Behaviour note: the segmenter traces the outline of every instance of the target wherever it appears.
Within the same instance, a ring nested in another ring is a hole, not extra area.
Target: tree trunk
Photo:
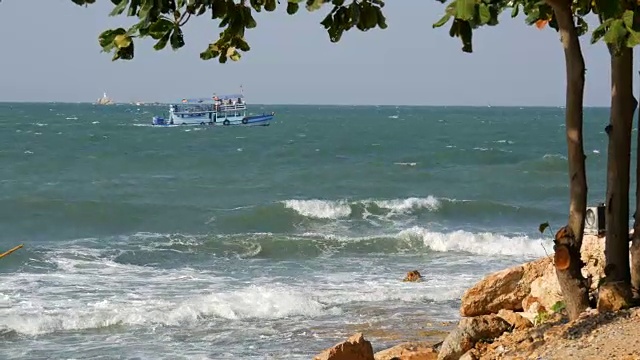
[[[640,299],[640,213],[637,212],[640,211],[640,110],[638,116],[638,121],[637,142],[638,146],[636,154],[636,216],[634,216],[634,224],[633,237],[631,247],[631,284],[633,292],[633,295],[636,300]]]
[[[554,11],[558,25],[565,56],[567,84],[566,89],[566,114],[565,114],[570,186],[570,200],[568,225],[558,231],[555,237],[555,256],[554,261],[558,279],[568,313],[571,319],[575,319],[589,306],[588,289],[586,282],[581,272],[582,264],[580,254],[585,220],[587,193],[587,186],[583,145],[583,106],[585,66],[571,8],[571,1],[561,0],[548,0]]]
[[[632,49],[625,47],[616,54],[613,48],[609,46],[611,58],[611,106],[610,125],[606,127],[609,137],[607,167],[606,224],[606,238],[605,251],[606,265],[605,272],[607,282],[621,282],[630,284],[629,244],[629,201],[631,134],[633,119],[633,115],[636,105],[636,101],[633,95],[632,78],[633,74]]]

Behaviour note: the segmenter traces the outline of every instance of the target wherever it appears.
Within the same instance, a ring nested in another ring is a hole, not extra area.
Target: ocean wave
[[[546,249],[550,249],[553,245],[549,239],[532,239],[527,236],[509,236],[487,232],[481,233],[475,233],[459,230],[447,233],[433,232],[427,229],[419,227],[414,227],[409,229],[401,231],[398,235],[401,238],[413,239],[417,238],[422,240],[426,248],[439,252],[465,252],[480,255],[497,255],[527,257],[541,257],[548,254]]]
[[[440,205],[440,200],[432,196],[424,198],[412,197],[404,199],[378,200],[373,199],[356,201],[338,200],[334,201],[330,200],[311,199],[309,200],[287,200],[283,201],[285,208],[290,209],[303,216],[312,218],[325,219],[333,219],[348,218],[353,214],[362,213],[384,213],[390,216],[402,214],[406,214],[412,211],[424,209],[431,211],[436,211]]]
[[[51,310],[47,310],[50,306],[43,304],[26,303],[18,304],[11,308],[0,310],[0,333],[8,333],[15,332],[26,335],[38,335],[62,331],[86,330],[117,326],[183,326],[202,321],[221,319],[232,320],[255,319],[279,319],[294,316],[312,317],[328,314],[340,314],[340,309],[333,307],[328,307],[309,296],[292,287],[281,285],[258,286],[252,285],[240,289],[195,296],[181,302],[160,299],[146,298],[133,299],[129,298],[118,299],[112,297],[102,300],[89,302],[85,304],[77,300],[69,299],[69,305],[58,304]]]
[[[486,232],[472,232],[460,230],[445,232],[434,231],[425,227],[415,226],[400,231],[360,236],[336,233],[310,231],[297,234],[279,234],[265,233],[218,235],[167,235],[157,234],[155,238],[140,244],[140,248],[133,248],[118,254],[113,261],[126,264],[143,265],[156,261],[172,261],[181,256],[195,260],[212,256],[227,258],[303,259],[307,258],[380,254],[424,254],[432,252],[451,253],[462,253],[484,256],[502,256],[522,258],[544,257],[552,247],[551,240],[542,238],[533,238],[523,235],[508,235]],[[133,246],[132,241],[128,239],[128,245]]]

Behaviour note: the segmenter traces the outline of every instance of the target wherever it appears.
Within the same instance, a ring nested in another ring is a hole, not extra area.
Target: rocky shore
[[[315,356],[313,360],[425,360],[544,359],[613,359],[640,360],[640,309],[620,309],[619,304],[608,303],[602,300],[596,305],[599,281],[604,277],[604,238],[585,234],[581,251],[581,258],[585,265],[582,270],[590,285],[590,298],[593,306],[577,320],[569,322],[566,315],[552,257],[546,257],[488,275],[464,293],[460,310],[461,319],[453,330],[447,334],[443,341],[405,342],[375,353],[372,346],[363,333],[358,333]],[[410,271],[404,281],[418,281],[423,278],[418,271]]]

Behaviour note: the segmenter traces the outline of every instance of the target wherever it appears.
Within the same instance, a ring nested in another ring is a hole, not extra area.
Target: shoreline
[[[455,360],[522,359],[604,359],[640,360],[640,348],[637,344],[640,337],[640,308],[602,310],[588,308],[577,320],[569,321],[564,306],[551,255],[488,274],[467,290],[461,298],[460,321],[443,324],[443,330],[431,333],[389,338],[397,344],[391,347],[381,346],[380,339],[391,334],[401,334],[392,330],[377,331],[370,326],[356,326],[351,328],[353,334],[347,341],[337,344],[314,356],[313,360]],[[597,297],[599,279],[604,278],[604,237],[585,235],[581,252],[581,257],[584,264],[582,271],[586,278],[591,279],[590,296]],[[367,337],[373,340],[373,346]]]

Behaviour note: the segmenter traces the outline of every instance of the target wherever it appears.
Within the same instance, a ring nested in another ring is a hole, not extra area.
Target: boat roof
[[[213,103],[216,96],[220,100],[236,99],[240,98],[244,98],[244,94],[229,94],[225,95],[215,95],[211,97],[205,98],[184,98],[177,102],[176,103],[180,104],[180,103],[184,104],[185,103],[193,104],[202,103]]]

